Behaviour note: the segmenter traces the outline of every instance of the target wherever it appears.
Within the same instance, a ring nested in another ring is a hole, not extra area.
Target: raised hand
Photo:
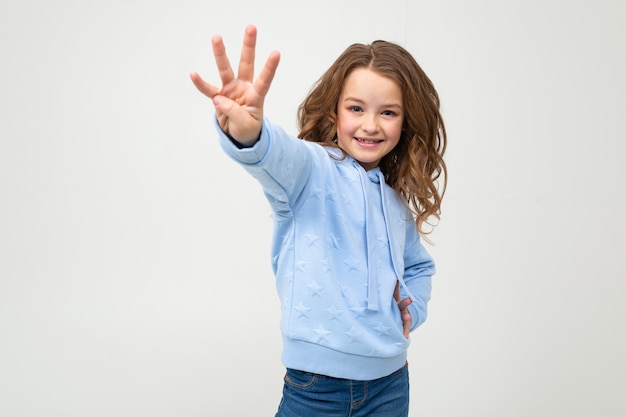
[[[235,75],[228,59],[222,37],[216,34],[212,39],[212,48],[222,84],[221,89],[206,82],[195,72],[190,73],[190,78],[198,90],[212,100],[214,104],[219,124],[223,131],[242,145],[250,146],[259,139],[263,118],[263,104],[280,60],[280,54],[276,51],[271,53],[257,79],[253,81],[254,73],[254,65],[257,31],[255,27],[251,25],[246,27],[238,70],[237,78]]]

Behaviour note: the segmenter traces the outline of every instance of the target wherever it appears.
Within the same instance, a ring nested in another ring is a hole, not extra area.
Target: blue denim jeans
[[[407,417],[409,406],[409,383],[408,366],[405,366],[388,376],[379,379],[368,381],[363,381],[334,378],[291,369],[287,369],[284,380],[283,395],[276,417]]]

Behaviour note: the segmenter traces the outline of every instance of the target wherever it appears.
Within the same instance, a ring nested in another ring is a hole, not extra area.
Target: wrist
[[[227,135],[231,141],[237,148],[242,149],[253,147],[260,139],[260,131],[259,134],[255,139],[251,141],[247,141],[243,142],[236,139],[227,134]]]

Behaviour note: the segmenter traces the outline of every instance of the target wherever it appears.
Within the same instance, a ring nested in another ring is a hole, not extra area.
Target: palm
[[[263,107],[264,97],[254,87],[250,82],[243,81],[239,79],[233,79],[232,81],[223,86],[219,94],[232,100],[233,106],[237,106],[241,111],[231,111],[227,113],[217,108],[217,115],[219,123],[223,130],[234,138],[241,140],[246,140],[251,132],[253,139],[257,137],[260,130],[263,116]]]
[[[279,52],[273,52],[269,57],[257,79],[253,81],[256,38],[256,28],[252,26],[247,26],[245,33],[237,77],[235,76],[227,56],[222,38],[218,36],[213,36],[212,43],[214,55],[223,87],[219,88],[205,82],[197,73],[191,73],[191,79],[198,90],[213,100],[215,106],[219,124],[226,134],[245,144],[252,144],[258,137],[262,126],[264,100],[270,86],[280,59]]]

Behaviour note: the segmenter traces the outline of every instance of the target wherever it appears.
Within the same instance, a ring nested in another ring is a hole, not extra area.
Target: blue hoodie
[[[409,340],[404,337],[399,309],[393,295],[397,280],[401,285],[401,295],[413,299],[409,308],[412,318],[412,331],[425,321],[431,290],[431,276],[435,273],[434,263],[422,245],[412,216],[396,192],[384,182],[384,176],[377,167],[366,172],[357,161],[336,149],[289,136],[281,129],[264,120],[259,141],[251,148],[239,148],[217,125],[220,143],[225,152],[259,181],[271,206],[275,223],[272,250],[272,264],[281,305],[281,330],[283,337],[282,361],[286,367],[334,377],[358,380],[373,380],[390,374],[405,365]]]

